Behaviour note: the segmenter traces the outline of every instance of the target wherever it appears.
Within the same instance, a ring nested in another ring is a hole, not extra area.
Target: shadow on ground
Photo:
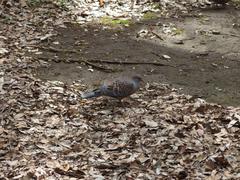
[[[110,30],[97,25],[93,26],[81,26],[68,24],[66,28],[58,29],[58,34],[50,43],[46,43],[41,46],[47,47],[41,55],[36,55],[38,59],[49,60],[51,65],[46,68],[43,67],[37,70],[38,77],[45,80],[58,80],[70,83],[75,80],[81,80],[88,85],[91,86],[110,76],[115,76],[119,74],[135,73],[140,74],[149,82],[158,82],[171,84],[175,87],[180,88],[185,93],[205,98],[210,102],[214,102],[226,105],[231,105],[235,106],[240,104],[240,73],[239,69],[240,65],[240,12],[230,8],[220,10],[204,11],[202,16],[197,18],[191,17],[180,19],[162,19],[140,22],[122,30],[117,29]],[[149,64],[140,65],[102,64],[105,67],[112,68],[118,72],[109,73],[93,68],[93,73],[89,66],[70,61],[76,61],[83,58],[88,61],[95,60],[105,60],[117,62],[157,62],[170,65],[172,66],[157,66]],[[162,32],[162,27],[170,22],[183,31],[178,35],[168,35]],[[144,28],[149,31],[153,31],[160,36],[137,37],[137,33]],[[52,51],[50,47],[66,50],[70,50],[69,52],[59,51]],[[167,55],[172,58],[163,58],[163,55]],[[70,52],[71,50],[78,51],[79,53]]]

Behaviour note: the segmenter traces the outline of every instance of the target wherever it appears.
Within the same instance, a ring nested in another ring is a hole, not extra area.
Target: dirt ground
[[[172,84],[173,87],[181,88],[183,93],[194,95],[206,99],[210,102],[214,102],[226,105],[231,105],[235,106],[240,104],[240,73],[239,69],[240,65],[240,12],[232,8],[202,11],[200,17],[191,17],[171,19],[159,19],[140,22],[122,30],[116,29],[110,29],[97,25],[93,25],[84,27],[76,25],[68,24],[66,28],[58,29],[58,34],[52,42],[59,42],[59,44],[51,44],[45,43],[44,46],[67,50],[75,50],[81,53],[52,52],[44,49],[42,54],[37,58],[50,59],[54,59],[60,62],[52,63],[50,66],[41,68],[36,72],[38,77],[45,80],[58,80],[70,83],[75,80],[80,80],[87,84],[91,87],[106,77],[115,76],[119,74],[136,73],[142,75],[146,82],[158,82]],[[108,60],[116,62],[158,62],[172,66],[139,65],[103,64],[105,66],[119,70],[114,73],[107,73],[93,68],[93,72],[88,66],[77,63],[65,63],[65,61],[77,60],[81,58],[92,60]],[[162,24],[173,24],[178,28],[183,32],[174,36],[166,34],[162,32]],[[158,37],[138,37],[138,32],[143,29],[152,30],[160,36]],[[170,56],[165,59],[163,55]]]
[[[203,179],[240,179],[240,153],[239,149],[240,129],[240,107],[232,107],[209,103],[205,101],[218,102],[225,105],[239,105],[239,43],[240,30],[239,12],[232,8],[232,3],[227,4],[225,9],[193,11],[190,1],[175,0],[167,7],[162,6],[157,13],[164,11],[166,16],[176,18],[146,20],[145,8],[152,8],[152,4],[143,4],[132,12],[126,13],[132,17],[142,8],[138,17],[145,17],[145,21],[138,22],[124,28],[111,28],[92,22],[97,13],[105,14],[125,11],[126,7],[111,1],[106,7],[100,8],[98,2],[72,0],[65,10],[56,4],[44,2],[37,7],[22,4],[27,1],[3,0],[1,5],[5,8],[0,10],[0,173],[0,179],[61,179],[65,180],[74,179]],[[136,73],[142,75],[147,85],[122,102],[104,96],[96,98],[84,99],[80,95],[106,77]],[[160,0],[161,6],[171,1]],[[188,94],[204,97],[204,99],[193,97]],[[123,17],[118,14],[109,17]],[[76,16],[83,19],[75,21]],[[76,22],[85,24],[78,26]],[[155,15],[150,13],[148,18]],[[184,12],[189,14],[183,17]],[[68,14],[73,13],[73,17]]]

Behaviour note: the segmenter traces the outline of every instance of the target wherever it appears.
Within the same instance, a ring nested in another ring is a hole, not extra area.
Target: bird
[[[117,99],[121,102],[122,99],[129,96],[134,93],[140,88],[140,84],[143,80],[142,79],[139,75],[135,75],[130,77],[126,76],[123,76],[112,79],[108,79],[104,81],[102,85],[92,91],[83,93],[81,96],[84,99],[92,98],[101,96],[105,96],[112,97]]]

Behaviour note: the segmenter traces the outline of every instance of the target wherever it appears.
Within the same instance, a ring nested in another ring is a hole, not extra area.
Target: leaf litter
[[[41,61],[37,62],[26,55],[26,51],[32,50],[31,45],[41,41],[50,40],[54,32],[52,24],[57,17],[62,16],[63,22],[57,22],[57,27],[67,21],[65,12],[56,10],[48,4],[47,8],[53,8],[51,18],[46,15],[50,11],[43,7],[34,10],[24,9],[20,16],[18,6],[13,6],[10,15],[7,8],[2,14],[12,16],[8,23],[1,22],[1,31],[4,43],[2,49],[1,58],[4,57],[1,62],[0,83],[0,112],[0,178],[5,179],[92,179],[189,179],[240,179],[240,148],[239,144],[240,124],[240,108],[228,107],[208,103],[201,99],[181,94],[175,89],[168,85],[151,83],[146,85],[134,96],[134,100],[126,100],[126,107],[119,106],[113,99],[101,98],[90,100],[84,100],[80,98],[80,93],[86,89],[85,85],[80,82],[75,82],[68,84],[56,81],[43,81],[34,77],[34,69],[41,65]],[[21,24],[15,18],[22,19]],[[42,28],[37,28],[39,24]],[[46,21],[42,21],[45,17]]]

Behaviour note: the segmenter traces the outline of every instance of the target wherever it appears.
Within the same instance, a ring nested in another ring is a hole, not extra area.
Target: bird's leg
[[[118,98],[120,99],[118,99],[119,103],[122,103],[122,99]]]
[[[118,100],[118,105],[122,107],[123,105],[123,103],[122,98],[117,98]]]
[[[130,102],[126,100],[123,101],[123,99],[119,99],[119,105],[122,107],[127,107],[132,104],[130,103],[132,102]]]

